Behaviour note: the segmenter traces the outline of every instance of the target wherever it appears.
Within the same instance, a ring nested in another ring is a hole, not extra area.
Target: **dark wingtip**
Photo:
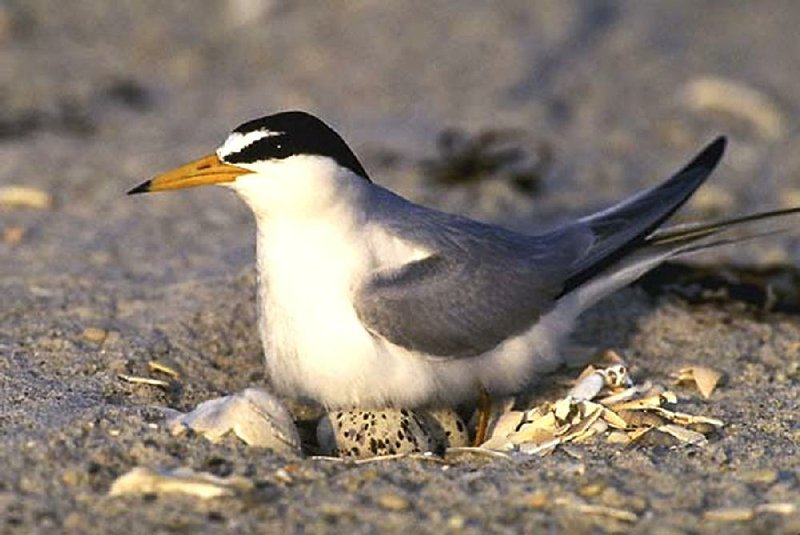
[[[719,136],[703,149],[685,168],[686,169],[698,166],[713,169],[719,162],[724,154],[727,143],[727,138],[724,136]]]
[[[149,180],[133,188],[127,192],[127,195],[131,195],[149,192],[151,184],[151,180]]]

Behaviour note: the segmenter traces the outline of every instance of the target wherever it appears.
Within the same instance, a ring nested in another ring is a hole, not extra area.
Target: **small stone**
[[[771,469],[764,469],[762,470],[751,470],[740,473],[739,477],[744,481],[748,483],[769,485],[777,481],[779,476],[778,471]]]
[[[26,229],[23,226],[13,225],[6,228],[2,230],[2,241],[7,244],[13,246],[19,244],[25,236]]]
[[[387,493],[378,497],[377,502],[380,507],[386,510],[393,511],[404,511],[408,509],[410,505],[409,501],[404,497],[398,494],[392,493]]]
[[[541,509],[548,505],[549,501],[547,494],[543,492],[537,492],[528,496],[524,499],[524,503],[529,507],[536,509]]]
[[[710,76],[703,76],[690,81],[683,90],[683,97],[686,103],[691,109],[702,112],[715,112],[729,115],[749,121],[764,138],[773,140],[781,138],[785,133],[786,129],[784,113],[776,101],[764,92],[741,81]]]
[[[65,531],[70,532],[80,532],[83,523],[81,515],[78,513],[73,511],[68,514],[64,517],[63,524],[62,526]]]
[[[86,327],[82,333],[82,337],[86,340],[93,343],[102,344],[105,340],[108,334],[108,332],[104,329],[96,327]]]
[[[462,529],[466,523],[466,519],[462,516],[457,514],[450,517],[447,522],[448,528],[456,530]]]
[[[66,469],[62,474],[61,478],[63,483],[68,486],[76,486],[80,484],[84,478],[80,472],[76,470],[72,469]]]
[[[602,503],[610,507],[620,508],[624,508],[628,505],[626,497],[616,489],[612,487],[607,487],[602,492],[600,496]]]
[[[599,483],[592,483],[582,487],[578,490],[578,494],[583,497],[592,497],[600,495],[606,488],[605,484]]]

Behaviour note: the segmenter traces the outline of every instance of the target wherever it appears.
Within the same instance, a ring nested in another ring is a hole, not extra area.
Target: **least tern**
[[[139,185],[130,194],[215,184],[231,188],[253,211],[257,226],[257,249],[259,325],[270,383],[279,394],[312,398],[333,409],[453,405],[474,399],[479,392],[500,396],[517,393],[542,374],[560,365],[559,346],[582,311],[664,261],[741,239],[724,232],[745,223],[784,216],[799,209],[780,210],[714,222],[659,228],[707,178],[723,155],[726,141],[720,136],[670,179],[606,209],[544,233],[529,235],[420,206],[374,183],[351,149],[333,129],[307,112],[289,111],[251,120],[234,129],[216,152]]]

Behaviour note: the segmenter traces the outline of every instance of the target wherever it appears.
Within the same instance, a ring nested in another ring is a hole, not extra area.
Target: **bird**
[[[559,349],[583,311],[665,261],[774,232],[749,231],[745,236],[733,236],[731,231],[757,222],[782,218],[800,211],[799,207],[669,227],[664,224],[705,181],[723,157],[727,139],[718,136],[670,178],[602,210],[539,233],[524,233],[419,205],[375,183],[342,137],[320,118],[303,111],[286,111],[251,120],[236,127],[213,153],[148,180],[127,192],[131,195],[215,184],[233,190],[252,211],[257,228],[256,241],[258,326],[265,356],[268,382],[278,394],[315,400],[330,410],[455,406],[482,398],[514,395],[562,363]]]

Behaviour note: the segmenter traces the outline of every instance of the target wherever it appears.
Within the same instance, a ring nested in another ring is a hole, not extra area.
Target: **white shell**
[[[239,393],[203,402],[192,411],[186,414],[180,413],[167,423],[173,434],[178,435],[190,429],[204,436],[213,442],[217,442],[227,433],[232,432],[250,446],[269,448],[280,453],[300,453],[300,441],[296,427],[288,410],[276,397],[259,388],[249,388]]]

